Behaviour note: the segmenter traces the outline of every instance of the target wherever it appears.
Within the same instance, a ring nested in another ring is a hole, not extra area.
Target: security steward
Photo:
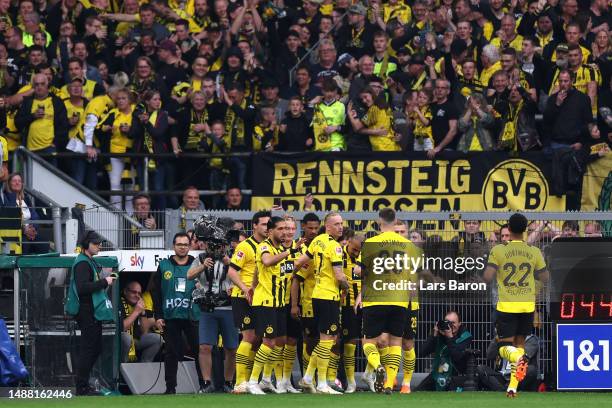
[[[196,281],[187,279],[187,273],[194,259],[193,256],[188,255],[190,243],[189,236],[182,232],[176,234],[173,239],[173,243],[175,254],[169,258],[161,260],[157,270],[153,277],[151,290],[154,304],[154,312],[157,328],[162,329],[166,346],[164,355],[165,367],[166,394],[176,394],[178,361],[184,357],[184,347],[183,334],[184,334],[193,353],[197,356],[198,346],[198,337],[197,324],[200,312],[199,307],[192,302],[192,295]],[[199,361],[196,357],[196,371],[200,373]]]
[[[65,305],[65,313],[74,317],[81,332],[79,348],[80,352],[76,366],[76,395],[96,395],[96,393],[89,385],[90,372],[102,351],[102,322],[114,320],[113,306],[105,290],[112,285],[116,277],[112,276],[100,278],[101,268],[92,257],[99,253],[102,239],[95,231],[87,231],[81,242],[82,251],[76,258],[72,267],[67,299]]]

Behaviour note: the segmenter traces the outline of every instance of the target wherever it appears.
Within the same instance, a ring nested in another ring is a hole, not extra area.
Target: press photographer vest
[[[192,299],[192,293],[195,288],[196,280],[187,280],[187,272],[191,266],[193,259],[191,256],[190,261],[184,265],[178,265],[172,262],[171,259],[164,259],[159,262],[159,270],[161,274],[161,288],[162,306],[164,319],[184,319],[199,320],[200,309],[194,305]]]
[[[69,287],[64,309],[67,315],[75,316],[79,313],[80,307],[80,302],[76,286],[75,273],[76,265],[82,262],[86,262],[92,271],[94,282],[100,280],[98,267],[91,258],[81,253],[76,258],[71,270],[71,275]],[[92,299],[94,310],[94,316],[97,321],[114,321],[114,314],[112,304],[105,290],[99,290],[92,293]]]

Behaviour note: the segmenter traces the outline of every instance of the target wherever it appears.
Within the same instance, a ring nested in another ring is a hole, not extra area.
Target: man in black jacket
[[[17,129],[21,129],[22,139],[22,144],[26,146],[29,150],[40,153],[52,153],[56,151],[56,144],[61,144],[67,140],[69,125],[65,106],[61,100],[56,96],[49,93],[49,81],[45,74],[34,74],[32,81],[32,85],[34,89],[34,94],[24,99],[19,109],[15,118],[15,122]],[[55,164],[56,159],[51,159],[52,164]]]
[[[285,118],[281,123],[280,128],[279,143],[276,150],[280,151],[295,152],[303,152],[309,150],[313,144],[313,131],[310,125],[312,119],[304,111],[304,107],[300,96],[292,96],[289,101],[289,111],[285,113]]]
[[[97,304],[101,293],[113,284],[115,278],[111,276],[99,278],[99,270],[93,271],[92,267],[99,268],[91,258],[99,253],[102,239],[99,235],[92,231],[88,231],[81,242],[82,254],[77,258],[75,266],[73,267],[74,279],[78,296],[79,309],[76,318],[81,333],[79,347],[79,356],[76,366],[76,395],[96,395],[95,391],[89,387],[89,379],[90,373],[98,357],[102,351],[102,318],[94,304]],[[110,316],[112,319],[112,308]]]
[[[558,79],[559,87],[559,91],[551,95],[547,102],[544,114],[544,124],[547,131],[545,133],[548,137],[544,144],[551,150],[565,149],[570,148],[574,150],[580,150],[583,143],[583,135],[588,134],[587,127],[589,123],[593,121],[590,98],[587,95],[577,90],[573,87],[571,74],[568,70],[564,70],[559,73]]]
[[[418,387],[418,390],[453,390],[453,388],[462,385],[466,378],[461,375],[465,373],[469,354],[467,351],[471,344],[473,339],[472,335],[461,323],[458,313],[454,311],[449,311],[445,316],[443,321],[438,322],[434,327],[432,333],[428,338],[420,353],[421,356],[427,356],[433,354],[432,372],[423,381]]]

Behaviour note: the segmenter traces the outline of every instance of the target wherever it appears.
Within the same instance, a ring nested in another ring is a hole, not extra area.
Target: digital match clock
[[[553,322],[612,322],[612,241],[605,238],[564,238],[553,241],[546,256],[551,278],[550,289],[550,314]]]

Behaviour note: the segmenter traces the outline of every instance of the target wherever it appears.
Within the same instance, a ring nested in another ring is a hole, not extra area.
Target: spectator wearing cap
[[[347,101],[350,87],[355,77],[359,71],[359,63],[354,57],[347,53],[343,53],[338,59],[339,75],[334,78],[338,84],[341,91],[343,104]]]
[[[583,31],[580,25],[576,22],[572,21],[565,26],[565,40],[564,42],[567,46],[576,45],[580,47],[582,52],[582,63],[586,64],[590,61],[591,53],[589,49],[581,45],[580,42],[583,36]],[[557,52],[556,47],[562,41],[551,41],[544,49],[543,54],[543,58],[547,61],[555,62],[557,59]],[[575,0],[566,0],[569,1],[573,1],[575,4]]]
[[[179,58],[177,45],[173,41],[166,39],[160,42],[157,49],[158,61],[159,61],[156,69],[157,75],[165,82],[166,89],[171,90],[178,84],[187,80],[187,72],[185,68],[186,63]]]
[[[282,89],[292,85],[289,81],[289,70],[296,66],[306,54],[306,50],[301,46],[299,33],[291,29],[286,36],[284,44],[282,44],[278,36],[278,32],[270,33],[271,46],[271,50],[274,60],[274,73]]]
[[[127,37],[129,41],[138,41],[142,35],[143,31],[148,30],[153,32],[155,41],[159,43],[170,36],[170,33],[167,27],[155,21],[156,13],[152,5],[148,4],[144,4],[140,6],[139,16],[140,18],[140,23],[134,26],[129,32]]]
[[[284,117],[288,109],[288,101],[279,96],[279,85],[276,79],[271,77],[263,79],[261,86],[261,99],[260,104],[268,106],[274,109],[276,118],[276,123],[280,123]]]
[[[67,68],[70,79],[60,90],[59,98],[65,99],[69,97],[68,86],[74,79],[78,79],[82,82],[83,92],[83,96],[88,100],[90,100],[97,96],[101,95],[106,92],[104,86],[90,79],[85,79],[85,67],[83,61],[77,58],[73,57],[68,60]]]
[[[242,87],[247,97],[251,96],[251,92],[250,75],[243,69],[244,61],[244,57],[242,51],[236,46],[229,48],[225,54],[225,60],[222,68],[217,74],[216,82],[223,86],[227,90],[231,84],[236,83]]]
[[[338,47],[341,53],[347,52],[358,59],[365,55],[372,55],[374,50],[373,47],[373,37],[375,30],[374,26],[367,21],[367,9],[362,3],[356,3],[349,7],[348,25],[344,26],[339,30],[337,38]]]

